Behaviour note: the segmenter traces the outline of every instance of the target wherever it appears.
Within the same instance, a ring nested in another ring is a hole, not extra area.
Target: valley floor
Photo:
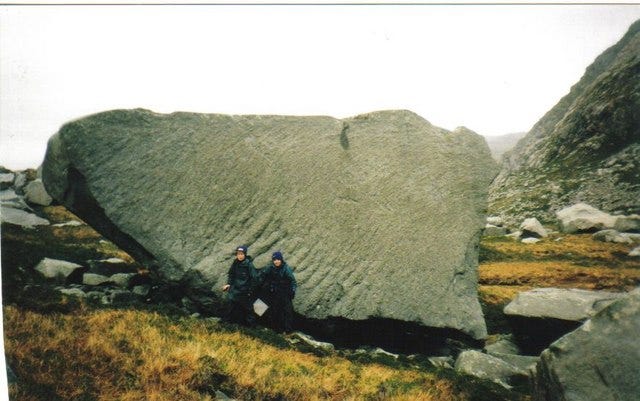
[[[530,400],[526,387],[507,390],[494,383],[432,366],[425,356],[366,356],[346,351],[321,352],[293,344],[289,338],[265,329],[247,329],[221,323],[215,319],[192,317],[173,309],[154,306],[133,309],[98,306],[39,286],[28,270],[44,257],[81,260],[117,257],[134,265],[134,261],[87,226],[48,226],[30,230],[2,224],[2,258],[3,302],[6,361],[19,381],[9,386],[12,400],[212,400],[222,396],[220,391],[234,398],[247,400]],[[537,287],[557,287],[626,291],[640,284],[640,259],[627,256],[632,246],[594,241],[589,234],[573,235],[555,234],[536,244],[523,244],[507,238],[483,238],[481,243],[479,292],[490,334],[489,340],[511,330],[501,310],[518,292]],[[56,224],[79,219],[60,207],[47,207],[37,211]]]

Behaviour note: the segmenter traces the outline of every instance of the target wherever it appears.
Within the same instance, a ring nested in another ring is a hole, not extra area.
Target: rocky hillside
[[[536,216],[543,221],[551,221],[555,211],[570,204],[583,201],[608,212],[640,213],[640,101],[640,21],[636,21],[620,41],[602,54],[589,66],[581,79],[559,103],[543,116],[511,152],[505,155],[501,172],[493,183],[490,193],[490,213],[503,215],[508,220],[527,214]]]

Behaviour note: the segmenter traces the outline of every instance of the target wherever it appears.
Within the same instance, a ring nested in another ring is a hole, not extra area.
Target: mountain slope
[[[609,212],[640,213],[640,21],[636,21],[620,41],[600,55],[587,69],[580,81],[572,87],[569,93],[558,102],[504,158],[502,169],[492,186],[489,200],[491,213],[503,215],[510,221],[530,214],[546,221],[552,220],[554,211],[581,200]]]

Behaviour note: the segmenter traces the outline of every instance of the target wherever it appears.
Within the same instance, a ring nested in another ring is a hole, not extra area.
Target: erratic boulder
[[[43,167],[43,180],[49,194],[141,262],[156,270],[166,280],[178,281],[187,286],[217,290],[225,281],[235,245],[247,243],[258,267],[266,264],[272,251],[280,249],[293,267],[300,286],[294,304],[296,312],[307,318],[320,319],[334,317],[355,320],[386,318],[416,323],[421,326],[453,329],[479,339],[487,334],[477,295],[477,261],[479,236],[484,226],[487,190],[498,169],[482,137],[461,127],[450,133],[407,111],[382,111],[341,120],[329,117],[253,116],[177,113],[165,115],[139,109],[104,112],[66,124],[50,139]]]
[[[613,303],[586,322],[578,329],[561,338],[542,352],[537,366],[533,389],[533,398],[537,401],[596,401],[637,400],[640,393],[640,344],[637,337],[640,332],[640,290],[636,289],[627,296]]]
[[[562,231],[566,233],[587,232],[597,231],[614,227],[616,222],[616,217],[601,211],[585,203],[579,203],[572,206],[564,208],[556,213]]]

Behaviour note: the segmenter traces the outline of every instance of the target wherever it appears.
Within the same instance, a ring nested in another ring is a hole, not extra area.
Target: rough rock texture
[[[491,213],[501,215],[512,223],[525,216],[536,216],[544,223],[554,221],[553,213],[563,207],[579,202],[586,202],[607,212],[636,213],[640,211],[640,114],[640,22],[636,21],[620,41],[600,55],[586,70],[584,75],[558,103],[538,121],[525,137],[519,141],[512,151],[503,156],[502,170],[492,185],[489,200]]]
[[[473,350],[469,350],[461,353],[458,357],[455,363],[455,367],[456,371],[462,372],[484,379],[489,379],[507,388],[511,388],[511,385],[521,381],[527,381],[527,372],[497,357],[485,354],[481,352]]]
[[[566,233],[587,232],[610,228],[614,227],[617,220],[616,217],[601,211],[585,203],[579,203],[559,210],[556,214],[562,231]]]
[[[508,315],[513,315],[544,318],[552,318],[573,321],[584,321],[599,311],[612,302],[625,295],[622,293],[617,293],[602,291],[594,291],[575,289],[543,288],[519,293],[514,300],[507,305],[504,309],[504,313]]]
[[[448,132],[407,111],[377,112],[342,120],[329,117],[241,116],[183,113],[163,115],[143,110],[106,112],[69,123],[50,140],[43,167],[43,182],[51,195],[107,237],[166,278],[201,290],[223,285],[235,245],[247,243],[258,267],[266,263],[271,252],[280,248],[295,271],[300,287],[294,302],[296,312],[310,318],[342,317],[347,319],[390,318],[432,327],[455,329],[479,339],[487,335],[476,292],[478,241],[484,225],[487,189],[497,169],[481,136],[462,128]]]
[[[548,234],[546,229],[542,225],[536,218],[526,218],[521,224],[519,228],[522,232],[522,236],[527,237],[532,237],[536,238],[547,237]]]
[[[577,330],[561,338],[544,351],[537,366],[533,392],[535,401],[591,401],[637,400],[640,393],[640,344],[637,337],[640,332],[640,290],[636,289],[627,296],[615,302],[586,322]]]
[[[586,320],[616,300],[624,296],[624,293],[615,293],[603,291],[593,291],[574,289],[542,288],[519,293],[514,300],[504,308],[504,312],[507,317],[512,328],[518,344],[525,354],[532,355],[537,355],[554,341],[577,328]]]
[[[51,196],[47,193],[41,179],[37,179],[32,181],[24,188],[26,200],[31,203],[44,206],[48,206],[52,201]]]
[[[2,206],[0,212],[0,216],[2,221],[7,223],[22,226],[28,228],[32,228],[39,225],[48,225],[51,223],[49,221],[29,212],[11,207]]]

